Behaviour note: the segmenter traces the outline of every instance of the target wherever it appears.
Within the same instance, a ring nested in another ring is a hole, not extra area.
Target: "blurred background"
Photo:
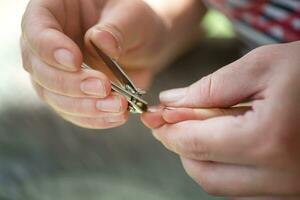
[[[76,127],[62,120],[42,103],[37,98],[31,87],[27,74],[23,71],[19,47],[20,26],[21,18],[28,0],[15,0],[5,1],[1,0],[0,5],[0,57],[1,61],[0,86],[0,199],[45,200],[52,199],[73,200],[86,199],[90,200],[99,199],[112,200],[117,199],[126,200],[141,199],[145,200],[214,199],[223,199],[207,196],[185,173],[177,156],[169,152],[153,139],[149,131],[142,125],[137,116],[131,116],[129,122],[124,126],[116,129],[100,131],[91,131]],[[198,44],[197,48],[180,58],[157,77],[147,97],[150,102],[154,103],[160,90],[187,85],[237,58],[240,51],[239,43],[233,39],[234,35],[229,22],[221,15],[215,11],[210,11],[203,22],[209,37]],[[184,68],[186,73],[181,73]]]

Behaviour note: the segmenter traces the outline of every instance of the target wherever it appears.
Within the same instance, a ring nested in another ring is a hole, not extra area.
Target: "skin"
[[[199,37],[199,31],[198,24],[204,12],[200,3],[193,0],[176,0],[175,4],[170,4],[167,0],[163,3],[150,0],[145,1],[137,0],[31,0],[25,12],[22,22],[22,30],[21,45],[24,68],[30,75],[34,87],[40,97],[60,115],[65,119],[75,124],[86,128],[99,129],[111,128],[124,124],[127,120],[127,102],[125,98],[111,91],[110,81],[114,80],[99,58],[96,58],[91,45],[91,41],[108,55],[116,60],[125,67],[129,75],[139,87],[145,88],[150,84],[152,76],[159,68],[163,67]],[[98,70],[80,69],[83,61]],[[182,37],[187,29],[191,30],[187,37]],[[131,12],[123,12],[129,8]]]
[[[160,97],[162,105],[151,109],[141,117],[144,123],[153,130],[154,136],[168,148],[180,156],[185,169],[190,176],[210,194],[228,196],[234,199],[296,199],[300,192],[299,184],[300,172],[299,146],[300,142],[299,112],[300,61],[298,53],[300,49],[299,41],[294,43],[260,47],[237,61],[206,77],[189,87],[162,93]],[[107,54],[122,64],[135,82],[142,88],[148,86],[155,71],[168,63],[196,39],[199,31],[196,27],[205,11],[199,1],[191,0],[161,1],[147,0],[31,0],[23,18],[21,43],[24,69],[29,72],[33,85],[40,97],[65,119],[82,127],[98,129],[111,128],[124,124],[127,119],[127,103],[125,99],[111,91],[110,82],[111,78],[99,59],[94,58],[90,43],[92,41]],[[80,65],[83,61],[92,66],[96,66],[98,70],[83,70]],[[253,104],[234,108],[230,107],[250,99]],[[132,12],[122,12],[130,8]]]
[[[300,131],[300,109],[299,105],[300,99],[300,67],[299,53],[300,49],[300,42],[266,46],[256,49],[237,61],[211,74],[188,87],[166,91],[160,94],[161,106],[153,108],[142,116],[144,123],[153,130],[153,134],[167,148],[179,155],[187,173],[210,194],[233,197],[237,199],[299,199],[300,193],[299,181],[300,177]],[[251,107],[230,108],[230,107],[250,99]]]

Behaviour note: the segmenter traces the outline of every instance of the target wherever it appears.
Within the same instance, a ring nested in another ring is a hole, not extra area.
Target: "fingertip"
[[[141,115],[141,119],[145,126],[149,128],[150,129],[155,129],[160,127],[167,123],[166,122],[163,118],[162,115],[162,109],[154,108],[155,107],[150,107],[149,112],[144,113]]]
[[[104,82],[103,79],[95,78],[89,78],[84,80],[83,80],[81,84],[80,83],[80,88],[82,92],[88,95],[96,96],[102,98],[104,98],[108,96],[110,92],[110,90],[108,85],[105,80]]]
[[[102,50],[108,55],[113,58],[117,60],[120,57],[121,53],[121,47],[120,43],[115,35],[110,31],[103,29],[96,29],[95,27],[92,31],[91,35],[91,39],[97,47],[98,47]]]
[[[83,71],[83,75],[81,80],[80,87],[81,91],[85,94],[94,96],[102,98],[104,98],[108,97],[111,93],[111,83],[107,76],[101,72],[95,70],[85,69]]]
[[[106,54],[110,57],[116,60],[118,60],[121,55],[122,51],[121,43],[120,34],[115,32],[118,32],[114,29],[116,28],[105,27],[97,25],[88,30],[85,36],[85,40],[86,48],[90,50],[90,54],[94,52],[92,45],[93,44],[103,51]]]
[[[60,68],[61,69],[72,72],[77,71],[79,68],[80,63],[79,65],[81,59],[78,59],[78,56],[74,55],[77,54],[72,52],[72,51],[65,48],[60,48],[56,50],[54,50],[53,57],[57,64],[56,66]]]
[[[161,102],[165,105],[171,105],[169,106],[175,105],[179,105],[179,101],[180,102],[183,100],[187,93],[187,88],[177,88],[179,89],[174,89],[163,91],[159,94],[159,98]]]

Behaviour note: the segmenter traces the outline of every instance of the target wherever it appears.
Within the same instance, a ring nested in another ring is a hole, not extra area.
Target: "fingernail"
[[[65,69],[70,70],[74,70],[76,66],[75,59],[74,55],[68,50],[66,49],[59,49],[54,52],[54,57],[58,63],[62,65]]]
[[[105,112],[111,112],[118,113],[122,111],[121,100],[120,98],[116,96],[113,96],[106,99],[100,100],[97,101],[96,105],[97,109],[98,109]]]
[[[104,118],[105,121],[109,123],[116,123],[123,122],[125,119],[124,115],[119,115],[117,116],[111,116]]]
[[[121,49],[115,36],[110,32],[105,30],[101,30],[95,29],[92,34],[93,40],[98,47],[111,57],[117,59],[119,58],[121,53]]]
[[[181,89],[176,89],[165,91],[160,93],[159,97],[161,102],[170,103],[172,103],[180,100],[185,97],[186,92],[186,88],[179,88]]]
[[[106,95],[106,89],[104,85],[101,80],[95,78],[91,78],[83,81],[80,86],[82,92],[83,92],[90,95],[95,95],[101,97],[105,97]]]
[[[163,107],[162,109],[162,106],[149,106],[147,111],[151,113],[155,113],[161,111],[162,111]]]

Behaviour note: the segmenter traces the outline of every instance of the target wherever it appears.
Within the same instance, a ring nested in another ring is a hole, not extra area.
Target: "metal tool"
[[[146,93],[146,92],[141,90],[136,87],[132,81],[124,71],[120,65],[113,59],[109,57],[91,42],[91,43],[95,50],[97,54],[103,61],[107,66],[116,78],[117,79],[119,83],[111,82],[112,88],[113,91],[118,93],[126,97],[126,98],[129,103],[129,111],[132,113],[136,114],[140,114],[147,111],[148,107],[147,105],[148,105],[146,101],[142,99],[142,95]],[[82,66],[84,68],[93,68],[84,63]]]

